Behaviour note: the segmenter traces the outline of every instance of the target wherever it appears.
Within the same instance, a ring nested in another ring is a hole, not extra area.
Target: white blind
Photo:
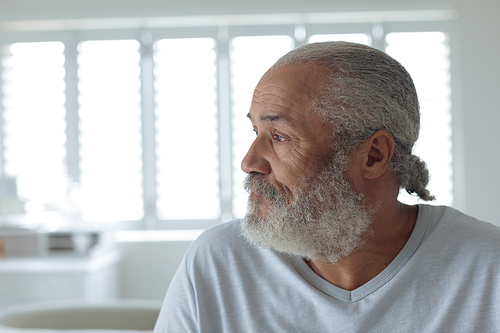
[[[446,34],[442,32],[410,32],[408,33],[391,33],[387,35],[387,53],[399,61],[407,70],[413,78],[419,98],[421,109],[421,126],[420,137],[415,146],[414,153],[422,158],[428,165],[430,173],[429,191],[437,197],[433,204],[453,205],[453,184],[451,122],[451,97],[449,48]],[[409,203],[417,203],[417,198],[402,191],[398,200]]]
[[[344,41],[363,44],[367,45],[371,45],[371,36],[361,33],[349,33],[347,34],[320,34],[312,35],[309,39],[309,43],[319,42],[336,41]]]
[[[39,42],[37,43],[17,43],[7,46],[2,51],[3,134],[4,156],[5,161],[4,168],[6,176],[17,178],[18,193],[20,198],[27,201],[26,208],[27,212],[39,212],[48,209],[55,209],[57,205],[65,200],[66,189],[65,142],[65,95],[64,44],[59,42]]]
[[[216,64],[215,41],[210,38],[187,38],[185,39],[166,39],[155,42],[154,60],[155,64],[156,142],[157,170],[157,214],[160,219],[214,219],[219,217],[220,213],[218,159],[218,139]]]
[[[140,64],[139,43],[134,40],[107,40],[105,41],[86,41],[79,44],[78,60],[80,136],[81,176],[81,191],[79,201],[83,219],[100,221],[115,220],[130,220],[141,219],[143,215],[142,189],[140,81]]]
[[[255,87],[262,76],[273,63],[286,53],[293,49],[294,43],[291,37],[287,36],[251,36],[247,37],[237,37],[232,40],[230,46],[231,78],[232,119],[233,143],[233,215],[238,218],[244,216],[246,211],[247,195],[243,188],[243,182],[246,175],[241,169],[240,164],[255,137],[251,124],[247,117]]]

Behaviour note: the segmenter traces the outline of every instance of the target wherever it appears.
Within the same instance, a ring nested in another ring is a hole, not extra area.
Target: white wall
[[[463,138],[463,151],[456,154],[463,153],[464,174],[465,211],[474,216],[500,225],[500,170],[500,138],[498,132],[500,125],[500,104],[497,99],[500,92],[500,21],[498,17],[500,13],[500,2],[496,0],[487,0],[473,1],[462,0],[459,7],[461,18],[459,23],[460,43],[461,90]]]

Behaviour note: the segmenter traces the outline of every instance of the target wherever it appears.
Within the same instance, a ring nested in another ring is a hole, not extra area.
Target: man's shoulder
[[[500,227],[489,222],[483,221],[476,218],[472,216],[466,214],[454,208],[445,206],[444,209],[443,220],[453,226],[457,228],[462,231],[465,231],[480,235],[489,235],[493,237],[500,237]]]
[[[236,220],[218,225],[210,228],[206,230],[196,239],[188,250],[185,257],[185,264],[189,273],[192,278],[203,278],[210,276],[216,275],[221,279],[230,280],[232,275],[236,272],[250,272],[256,269],[257,266],[272,266],[282,261],[283,257],[269,249],[263,249],[250,244],[240,233],[240,221]]]
[[[240,220],[233,220],[233,221],[222,223],[209,228],[203,231],[201,235],[193,242],[199,246],[216,245],[222,244],[226,246],[233,242],[237,242],[241,239],[240,234]]]
[[[427,208],[431,220],[435,220],[436,224],[432,233],[436,236],[445,237],[450,241],[454,241],[463,248],[474,248],[489,249],[500,252],[500,247],[498,246],[500,239],[500,227],[491,223],[483,221],[463,213],[454,208],[445,206],[428,206]]]
[[[188,256],[201,256],[217,254],[227,254],[231,252],[237,251],[243,247],[247,247],[248,245],[245,240],[240,234],[240,220],[234,220],[234,221],[222,223],[207,229],[193,242],[188,252]]]

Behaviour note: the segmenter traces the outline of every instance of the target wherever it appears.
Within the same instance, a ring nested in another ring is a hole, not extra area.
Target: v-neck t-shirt
[[[154,332],[392,332],[500,332],[500,228],[465,215],[450,207],[420,205],[416,224],[408,241],[393,261],[377,276],[362,286],[352,291],[342,289],[321,278],[299,257],[286,255],[269,249],[262,249],[248,244],[240,234],[239,221],[230,222],[208,229],[192,244],[170,285]]]

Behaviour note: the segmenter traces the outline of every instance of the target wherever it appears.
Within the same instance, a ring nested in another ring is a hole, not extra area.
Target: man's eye
[[[286,139],[282,136],[278,134],[274,134],[274,139],[281,142],[282,141],[286,141]]]

